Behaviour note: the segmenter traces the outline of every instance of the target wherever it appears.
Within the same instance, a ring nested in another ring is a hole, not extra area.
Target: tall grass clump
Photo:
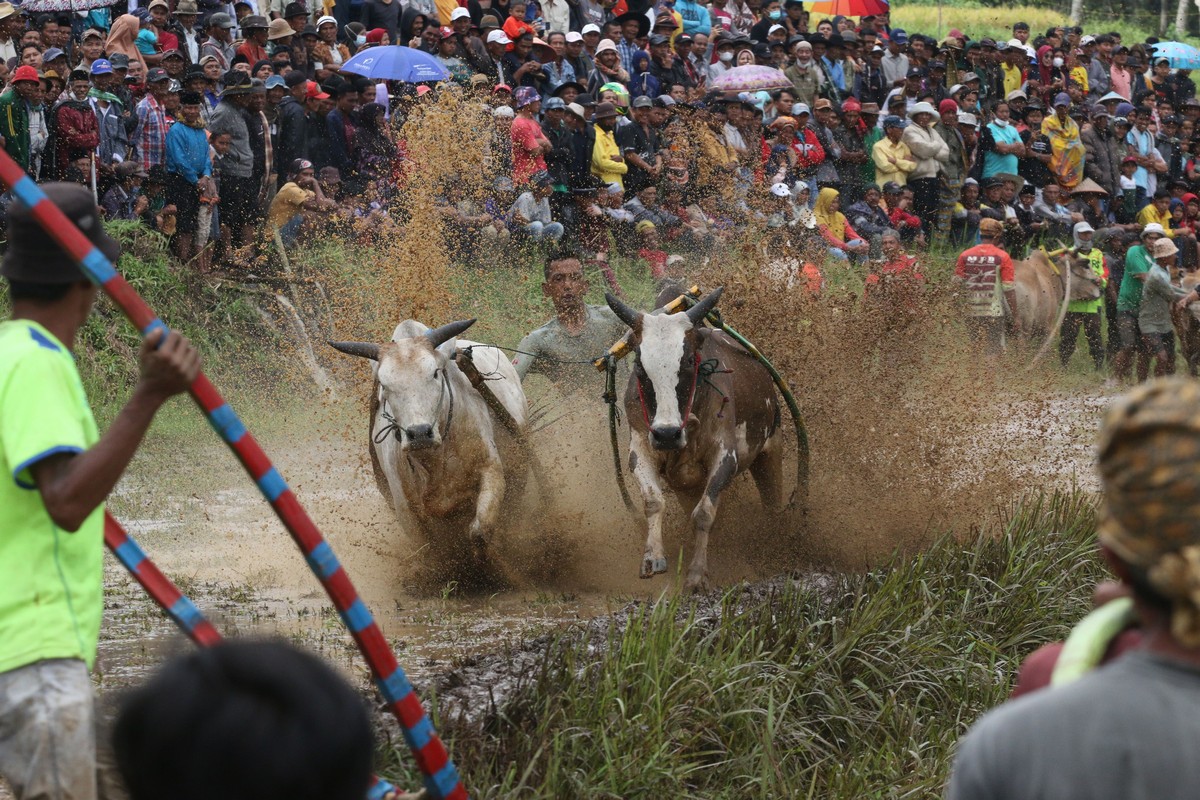
[[[1083,494],[1036,495],[1013,507],[996,530],[967,538],[945,534],[924,552],[863,573],[780,580],[763,587],[734,587],[712,601],[673,597],[615,616],[606,630],[571,631],[550,641],[536,670],[528,671],[497,708],[470,708],[470,717],[443,709],[441,728],[474,796],[498,798],[907,798],[940,796],[956,741],[978,715],[1006,699],[1021,659],[1040,644],[1061,637],[1088,608],[1091,588],[1103,573],[1094,551],[1094,500]],[[412,767],[401,745],[381,768],[390,773]]]

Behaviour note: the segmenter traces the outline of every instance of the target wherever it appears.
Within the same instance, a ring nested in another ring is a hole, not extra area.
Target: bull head
[[[390,428],[404,452],[435,449],[441,444],[452,423],[453,389],[451,372],[458,369],[451,362],[453,352],[443,352],[443,347],[469,328],[476,319],[454,322],[422,332],[419,323],[408,321],[400,325],[392,343],[386,347],[362,342],[328,342],[341,352],[379,362],[376,374],[379,386],[380,419],[373,421],[373,436]]]
[[[651,445],[657,450],[678,450],[686,446],[691,403],[696,387],[696,349],[698,345],[695,329],[715,307],[723,291],[720,287],[681,314],[643,314],[610,294],[606,294],[606,301],[617,317],[635,332],[635,360],[634,377],[650,423],[648,435]]]
[[[1067,266],[1071,273],[1070,301],[1085,301],[1096,300],[1102,296],[1102,290],[1100,286],[1101,279],[1094,273],[1087,259],[1067,256]]]

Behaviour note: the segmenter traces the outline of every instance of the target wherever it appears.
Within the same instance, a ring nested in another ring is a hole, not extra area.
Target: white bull
[[[422,530],[463,510],[474,510],[468,533],[474,548],[485,550],[496,527],[505,493],[506,479],[492,414],[484,398],[454,361],[458,351],[470,348],[470,355],[496,399],[502,404],[519,430],[527,423],[527,404],[518,375],[509,360],[496,348],[456,338],[476,320],[452,323],[432,330],[420,322],[408,319],[396,327],[391,342],[381,345],[359,342],[330,342],[338,351],[372,360],[374,377],[369,445],[380,489],[404,524],[416,523]]]

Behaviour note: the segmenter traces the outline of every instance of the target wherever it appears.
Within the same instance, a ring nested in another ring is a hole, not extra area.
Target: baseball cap
[[[649,44],[652,46],[658,46],[670,43],[670,37],[660,34],[654,34],[649,37]]]
[[[287,86],[286,82],[282,76],[276,75],[272,75],[265,81],[265,88],[269,90],[277,88],[286,88]]]
[[[1153,234],[1166,235],[1161,224],[1152,222],[1145,225],[1140,235],[1143,237],[1149,234]]]
[[[455,32],[451,27],[444,26],[439,29],[440,38],[444,40],[455,36]]]
[[[486,40],[487,43],[498,43],[506,45],[511,44],[511,40],[503,30],[497,29],[489,33]]]
[[[146,75],[146,83],[154,83],[169,79],[170,77],[164,69],[160,68],[151,68]]]
[[[99,58],[94,60],[91,66],[90,71],[92,75],[111,74],[113,71],[111,63],[107,59]]]
[[[66,56],[66,53],[62,50],[56,47],[50,47],[44,52],[42,58],[44,64]]]
[[[566,110],[566,105],[562,99],[558,97],[551,97],[544,101],[543,106],[543,111]]]
[[[653,101],[649,96],[643,95],[636,98],[632,102],[632,108],[649,108],[653,106]]]
[[[129,60],[128,56],[122,53],[114,53],[110,55],[109,60],[111,66],[113,70],[128,69],[129,64]],[[201,63],[203,63],[203,59],[201,59]]]
[[[894,115],[888,115],[883,121],[882,125],[885,130],[889,128],[904,128],[907,124],[906,120],[901,117]]]
[[[960,112],[957,116],[957,121],[959,125],[968,125],[974,128],[978,124],[976,116],[974,114],[967,112]]]
[[[902,187],[895,181],[886,181],[882,187],[882,191],[886,194],[898,194],[902,191]]]
[[[787,185],[783,183],[775,183],[770,188],[771,193],[775,196],[780,198],[789,197],[790,195],[790,191]]]
[[[907,44],[908,38],[906,31],[898,28],[893,28],[889,40],[899,45]]]
[[[36,83],[40,81],[38,73],[36,69],[29,65],[22,65],[15,70],[11,82],[31,81]]]
[[[569,43],[583,42],[582,34],[576,31],[572,31],[565,34],[565,41]]]
[[[208,18],[207,27],[218,27],[226,29],[234,29],[236,25],[228,14],[223,12],[215,12]]]
[[[309,99],[315,99],[322,100],[327,99],[331,96],[322,90],[320,86],[314,81],[307,81],[306,96]]]
[[[464,7],[457,7],[452,12],[450,18],[451,22],[463,18],[470,18],[470,13],[468,9]]]
[[[102,32],[94,28],[90,28],[82,32],[80,40],[81,42],[91,38],[99,38],[103,40],[107,37]]]
[[[600,27],[593,23],[589,23],[582,28],[581,32],[581,36],[586,35],[590,33],[600,34],[601,32]]]
[[[577,103],[573,102],[566,106],[568,111],[581,119],[585,119],[585,111],[584,107]]]

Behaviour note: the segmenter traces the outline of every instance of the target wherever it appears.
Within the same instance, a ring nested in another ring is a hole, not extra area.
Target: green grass
[[[551,641],[539,665],[499,710],[475,722],[441,718],[440,727],[474,797],[488,798],[784,798],[938,797],[946,777],[956,741],[974,719],[1006,698],[1021,659],[1040,644],[1060,637],[1088,610],[1091,587],[1104,573],[1094,550],[1094,506],[1089,496],[1057,494],[1031,497],[1013,508],[999,528],[975,537],[944,536],[919,556],[901,557],[868,573],[835,575],[820,590],[795,581],[781,581],[764,596],[735,586],[711,606],[676,597],[638,608],[602,636],[570,631]],[[408,753],[386,750],[381,770],[417,786]]]

